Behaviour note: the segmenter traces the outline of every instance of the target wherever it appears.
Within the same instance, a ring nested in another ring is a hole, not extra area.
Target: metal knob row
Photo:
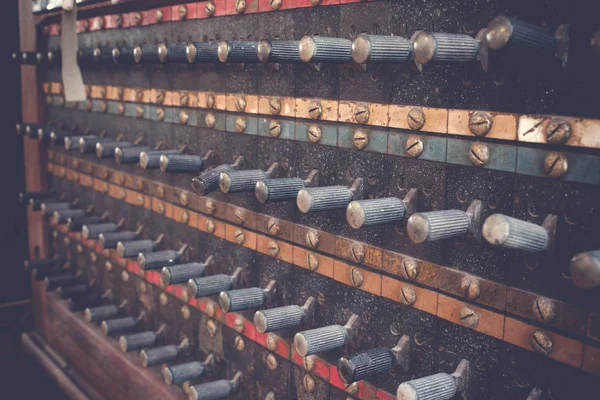
[[[69,273],[61,275],[48,277],[44,278],[45,285],[48,290],[53,290],[59,287],[65,286],[74,285],[78,283],[78,278],[72,274]]]
[[[169,385],[179,384],[188,381],[196,380],[202,377],[206,371],[214,362],[214,355],[209,354],[204,362],[194,361],[171,366],[163,366],[162,373],[165,382]]]
[[[122,352],[126,352],[136,350],[155,345],[161,333],[160,329],[158,332],[151,331],[129,334],[124,335],[119,338],[119,346]]]
[[[319,63],[323,62],[328,63],[344,63],[352,61],[352,43],[349,39],[315,36],[304,36],[299,42],[298,47],[298,51],[300,58],[303,62]]]
[[[96,143],[96,155],[99,159],[115,157],[115,153],[117,148],[122,150],[123,149],[136,146],[134,145],[136,144],[129,142],[114,140],[109,140],[105,141]]]
[[[219,181],[221,173],[226,173],[231,171],[235,169],[234,164],[223,164],[210,169],[205,171],[198,176],[192,179],[192,186],[195,191],[198,195],[203,196],[208,194],[218,189],[219,187]]]
[[[85,319],[89,322],[96,322],[116,318],[120,311],[120,307],[116,305],[111,304],[97,307],[89,307],[85,309],[84,315]]]
[[[354,197],[354,192],[348,187],[339,185],[341,186],[333,186],[304,188],[299,190],[297,196],[297,206],[300,211],[304,213],[325,211],[346,208],[353,199]]]
[[[120,241],[117,243],[116,250],[120,257],[127,258],[136,258],[141,253],[150,253],[154,251],[156,245],[155,241],[147,239],[141,240]]]
[[[116,248],[119,242],[130,241],[135,240],[139,236],[139,232],[127,231],[122,231],[118,232],[112,232],[100,233],[98,237],[100,244],[103,249],[107,249]]]
[[[267,177],[267,172],[257,169],[255,170],[232,171],[222,172],[220,175],[219,182],[219,186],[222,192],[225,193],[246,192],[253,191],[257,182],[263,180]]]
[[[88,225],[93,226],[93,224],[100,224],[104,219],[103,217],[95,216],[85,216],[81,217],[69,217],[67,221],[67,225],[70,232],[82,232],[84,226]]]
[[[130,332],[136,329],[139,321],[138,319],[131,317],[121,317],[123,318],[118,318],[106,320],[102,321],[100,326],[104,335],[107,336],[112,336],[119,335]]]
[[[296,327],[302,324],[309,312],[313,309],[315,301],[314,297],[310,297],[303,306],[293,305],[257,311],[254,316],[254,321],[257,331],[264,333],[290,328]]]
[[[144,349],[140,351],[140,357],[142,365],[147,368],[148,367],[161,364],[175,360],[179,355],[183,351],[189,347],[189,340],[185,337],[179,345],[169,345],[158,347]]]
[[[88,294],[90,289],[89,285],[81,284],[74,284],[76,285],[65,286],[61,286],[56,289],[57,293],[61,299],[67,299],[73,297],[79,297]]]
[[[424,31],[419,31],[413,37],[413,55],[415,60],[420,64],[425,64],[429,62],[443,62],[447,63],[466,62],[474,61],[477,57],[480,45],[479,41],[468,35],[462,34],[436,33],[432,33]]]
[[[266,299],[266,292],[261,288],[244,288],[246,289],[241,289],[226,291],[222,291],[219,296],[219,301],[221,309],[226,313],[229,312],[233,312],[262,306]]]
[[[307,183],[306,181],[300,178],[284,178],[280,179],[267,179],[258,181],[255,186],[255,196],[262,204],[292,200],[296,198],[300,190],[306,187]]]
[[[66,210],[70,209],[71,207],[71,203],[67,202],[45,202],[40,205],[40,209],[42,213],[43,216],[47,217],[51,217],[53,216],[55,211]]]
[[[159,160],[159,164],[161,172],[178,173],[196,173],[200,172],[204,169],[205,163],[203,157],[197,155],[179,154],[161,154]]]
[[[349,203],[346,210],[346,218],[350,226],[356,229],[377,225],[397,222],[405,218],[407,212],[407,208],[404,202],[400,198],[391,197],[385,198],[366,200],[356,200]]]
[[[114,152],[115,161],[119,164],[136,164],[140,162],[140,153],[145,152],[153,151],[153,149],[149,147],[145,146],[134,146],[122,147],[118,145],[115,147]]]
[[[188,396],[190,400],[216,400],[225,398],[232,394],[238,388],[239,382],[242,376],[238,371],[232,380],[227,380],[225,379],[191,386]]]
[[[195,42],[188,45],[186,49],[186,58],[189,63],[214,63],[219,62],[219,54],[218,56],[219,44],[216,42],[210,42],[206,43],[200,42]]]
[[[467,389],[469,377],[469,362],[463,359],[453,374],[441,373],[405,382],[399,385],[397,391],[397,396],[398,400],[449,400],[454,397],[457,393],[462,393]]]
[[[193,278],[188,281],[188,292],[190,297],[193,298],[205,297],[218,294],[223,291],[226,291],[232,289],[242,270],[239,268],[231,275],[222,274],[207,276],[208,277]]]
[[[221,41],[218,45],[218,59],[223,63],[256,63],[260,61],[258,58],[258,43],[251,41]]]
[[[56,224],[64,224],[68,223],[69,219],[74,218],[81,218],[87,216],[87,211],[79,209],[63,209],[61,210],[56,210],[52,215],[52,222]]]
[[[161,156],[165,155],[166,156],[180,154],[180,150],[153,150],[149,151],[144,151],[140,152],[139,157],[139,161],[140,167],[147,170],[152,169],[156,169],[160,168],[160,164]]]
[[[161,273],[161,279],[165,286],[187,282],[191,279],[204,276],[207,267],[212,261],[212,255],[203,263],[194,262],[163,267]]]
[[[487,218],[483,225],[482,230],[483,237],[492,245],[532,252],[540,252],[546,250],[549,244],[550,237],[548,232],[544,227],[501,214],[493,214]]]
[[[149,270],[158,269],[167,266],[177,264],[180,260],[181,255],[178,251],[172,250],[162,250],[164,251],[152,252],[139,252],[137,256],[137,261],[144,270]]]
[[[119,225],[112,223],[98,223],[94,224],[84,224],[81,229],[83,239],[98,239],[101,234],[115,233],[119,229]]]
[[[95,294],[89,294],[85,296],[80,296],[68,298],[67,302],[69,310],[73,312],[77,312],[85,310],[88,307],[92,307],[99,306],[102,302],[102,298]]]
[[[298,50],[299,45],[299,41],[291,40],[275,40],[263,39],[258,42],[257,53],[258,51],[258,59],[264,63],[268,62],[273,63],[298,63],[301,61]]]
[[[400,36],[392,36],[374,35],[360,34],[352,43],[352,57],[354,61],[360,64],[371,63],[405,63],[410,58],[412,51],[412,45],[410,41]]]

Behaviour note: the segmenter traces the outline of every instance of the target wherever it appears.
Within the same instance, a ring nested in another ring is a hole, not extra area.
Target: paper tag
[[[66,102],[75,101],[82,101],[86,100],[85,90],[81,73],[77,60],[78,45],[77,41],[76,22],[76,9],[73,0],[71,0],[72,11],[63,10],[62,16],[61,37],[62,67],[62,79],[65,98]],[[63,0],[63,6],[67,3]]]

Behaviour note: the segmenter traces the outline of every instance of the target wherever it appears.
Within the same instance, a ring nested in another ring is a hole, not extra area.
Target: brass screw
[[[214,108],[215,104],[215,98],[214,94],[210,93],[206,95],[206,103],[208,108]]]
[[[216,208],[216,204],[213,199],[208,199],[205,204],[206,210],[209,214],[213,214],[215,212]]]
[[[266,339],[267,348],[271,351],[275,351],[277,348],[277,337],[272,334],[269,334]]]
[[[188,204],[188,197],[186,192],[181,192],[179,198],[180,203],[185,206],[186,205]]]
[[[311,230],[306,233],[306,242],[310,247],[317,248],[319,244],[320,236],[318,232]]]
[[[280,9],[280,8],[282,4],[282,0],[270,0],[270,6],[272,10],[276,10]]]
[[[179,114],[179,119],[180,123],[184,124],[188,124],[187,123],[189,119],[189,116],[187,112],[183,110],[181,110]]]
[[[187,105],[189,101],[189,97],[187,92],[183,91],[179,94],[180,105],[185,106]]]
[[[207,232],[212,233],[210,234],[214,233],[216,227],[214,221],[210,218],[206,220],[206,228]]]
[[[313,370],[315,365],[315,363],[314,356],[307,356],[303,358],[303,366],[305,370],[309,372]]]
[[[269,135],[272,137],[279,137],[279,136],[281,133],[281,126],[279,122],[277,121],[270,121],[269,126]]]
[[[100,97],[105,98],[107,94],[107,90],[106,86],[101,86],[100,89]]]
[[[97,255],[94,253],[90,253],[90,259],[91,263],[95,263],[97,260]]]
[[[106,101],[101,101],[100,104],[100,112],[105,113],[107,110],[108,106]]]
[[[80,254],[83,253],[83,246],[81,244],[77,244],[76,247],[76,252]]]
[[[141,13],[137,12],[136,12],[133,17],[133,21],[135,26],[140,25],[142,18],[142,17]]]
[[[184,5],[180,5],[178,9],[178,13],[180,20],[182,20],[186,19],[187,15],[187,7]]]
[[[237,243],[239,244],[243,244],[245,240],[245,235],[243,231],[239,229],[237,229],[234,234],[234,237]]]
[[[365,250],[363,245],[358,243],[353,243],[351,246],[351,252],[354,262],[360,263],[364,261],[365,254]]]
[[[268,244],[268,250],[270,255],[274,257],[275,257],[279,254],[280,250],[279,244],[276,241],[270,240]]]
[[[245,110],[246,106],[246,102],[245,97],[241,96],[237,96],[235,106],[236,104],[236,108],[239,112],[243,112]]]
[[[318,101],[311,101],[309,104],[309,114],[312,119],[320,119],[322,115],[322,107],[320,102]]]
[[[156,111],[156,117],[158,121],[162,121],[164,120],[165,112],[163,108],[157,108]]]
[[[310,0],[310,1],[313,6],[317,6],[321,4],[322,0]]]
[[[144,107],[140,105],[136,105],[136,116],[139,118],[143,116],[144,112]]]
[[[124,105],[123,103],[119,103],[117,107],[118,114],[123,115],[124,113]]]
[[[307,255],[307,262],[308,268],[312,271],[318,270],[317,269],[319,265],[319,260],[316,254],[311,252],[310,251]]]
[[[470,276],[465,276],[461,281],[460,286],[464,297],[470,300],[476,300],[480,295],[480,287],[479,282],[477,279]]]
[[[470,309],[465,307],[460,310],[459,315],[460,323],[464,326],[468,327],[469,328],[473,328],[477,327],[479,320],[479,318],[476,312]]]
[[[159,301],[162,306],[165,306],[168,302],[168,297],[165,292],[161,293],[160,293],[159,297]]]
[[[209,317],[214,317],[216,313],[216,309],[214,303],[210,302],[208,302],[206,306],[206,312]]]
[[[129,281],[129,273],[126,271],[122,271],[121,278],[123,282],[125,282]]]
[[[137,90],[136,89],[135,94],[136,101],[141,102],[142,102],[144,94],[142,90]]]
[[[308,129],[308,136],[310,141],[314,143],[319,143],[322,137],[322,132],[321,128],[315,125],[311,125]]]
[[[234,216],[235,219],[238,224],[243,225],[245,222],[245,214],[243,210],[241,209],[236,209]]]
[[[269,354],[266,359],[266,361],[267,365],[270,370],[274,370],[277,369],[278,363],[276,358],[273,354]]]
[[[244,340],[241,336],[237,335],[234,341],[234,342],[236,349],[241,352],[242,351],[245,349],[245,344]]]
[[[163,19],[164,15],[162,9],[157,9],[155,13],[155,18],[157,22],[161,22]]]
[[[545,134],[547,142],[561,144],[566,142],[570,138],[571,132],[571,127],[570,123],[566,120],[562,118],[552,118],[546,127]]]
[[[562,153],[551,152],[546,155],[544,162],[544,168],[547,174],[552,177],[561,177],[567,173],[568,169],[568,160]]]
[[[157,92],[156,99],[156,104],[161,104],[163,103],[165,99],[166,93],[164,90],[160,90]]]
[[[493,120],[491,116],[487,113],[480,111],[478,111],[471,114],[469,122],[469,128],[472,133],[477,136],[485,136],[490,130],[493,124]]]
[[[243,14],[246,9],[246,1],[244,0],[236,0],[235,7],[235,9],[238,14]]]
[[[121,26],[122,24],[122,20],[123,20],[121,15],[119,14],[115,16],[115,23],[117,26]]]
[[[189,213],[185,210],[184,210],[181,215],[180,220],[181,223],[186,224],[188,223],[190,218]]]
[[[400,290],[400,302],[404,304],[409,306],[414,304],[416,300],[416,294],[413,287],[410,285],[404,285]]]
[[[157,189],[157,195],[162,198],[166,197],[165,196],[165,190],[163,186],[158,186]]]
[[[246,120],[244,117],[238,116],[235,120],[235,128],[236,132],[241,133],[242,133],[245,131],[246,127]]]
[[[217,328],[216,324],[212,319],[208,319],[206,327],[207,327],[207,330],[210,336],[214,336],[216,332]]]
[[[189,308],[187,305],[183,305],[181,308],[181,312],[182,316],[185,320],[188,320],[190,317],[191,313]]]
[[[93,107],[92,101],[88,99],[88,100],[85,101],[85,107],[86,111],[91,111],[92,109],[92,105]]]
[[[113,267],[112,262],[108,261],[105,262],[105,267],[106,271],[110,272],[110,270],[111,272]]]
[[[267,224],[267,229],[269,233],[273,235],[277,235],[279,233],[280,227],[280,226],[277,220],[271,219],[270,219]]]
[[[472,164],[477,167],[482,167],[488,164],[490,157],[491,152],[489,148],[486,144],[482,143],[474,143],[470,146],[468,157]]]
[[[238,316],[234,321],[234,328],[236,332],[241,333],[244,331],[244,323],[242,318]]]
[[[215,10],[215,6],[213,2],[211,1],[210,1],[206,3],[205,7],[205,11],[208,17],[210,17],[214,15]]]
[[[537,317],[537,318],[546,323],[550,323],[553,322],[556,316],[555,310],[555,306],[553,302],[547,298],[539,297],[534,301],[533,308],[534,313]]]
[[[414,130],[418,130],[422,128],[426,122],[426,118],[422,108],[418,107],[413,107],[409,112],[407,116],[407,122],[410,129]]]
[[[355,395],[357,394],[359,389],[358,384],[357,382],[353,382],[352,384],[348,385],[346,389],[347,393],[352,394],[350,395]]]
[[[205,123],[208,128],[213,128],[215,125],[216,121],[215,117],[213,113],[207,113],[205,117]]]
[[[352,268],[350,272],[350,280],[352,285],[356,287],[360,287],[364,281],[363,272],[356,268]]]
[[[117,90],[117,97],[122,100],[124,96],[124,88],[120,87],[118,87]]]
[[[414,158],[418,158],[422,154],[424,149],[424,145],[422,139],[416,135],[412,135],[407,139],[405,151],[408,156]]]
[[[545,355],[547,355],[551,352],[553,348],[553,344],[550,335],[546,332],[542,330],[536,330],[532,335],[531,344],[534,350]]]
[[[367,105],[363,103],[359,103],[355,108],[354,113],[354,118],[357,122],[361,124],[365,124],[369,119],[370,115],[370,113],[369,109]]]
[[[274,115],[278,115],[280,113],[281,109],[281,100],[277,98],[270,98],[269,101],[270,113]],[[271,0],[271,6],[273,6],[273,1],[278,1],[280,6],[281,4],[281,0]]]
[[[165,207],[164,203],[160,202],[157,205],[157,212],[160,214],[164,214],[165,212]]]
[[[310,393],[313,393],[315,389],[315,381],[313,377],[309,374],[305,374],[305,375],[303,379],[303,385],[306,391]]]
[[[366,133],[361,129],[359,129],[355,131],[355,132],[352,139],[354,147],[359,150],[362,150],[366,148],[368,144],[368,137]]]
[[[404,273],[407,279],[414,280],[417,278],[419,272],[419,268],[418,264],[415,259],[407,258],[402,261],[402,266]]]

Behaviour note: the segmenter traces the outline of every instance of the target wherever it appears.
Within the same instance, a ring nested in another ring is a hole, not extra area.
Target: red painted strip
[[[337,369],[334,365],[330,365],[330,378],[329,380],[330,384],[335,386],[345,391],[346,390],[346,386],[339,376],[338,370]]]
[[[128,260],[127,263],[127,270],[139,276],[141,269],[138,263],[134,261]]]
[[[268,335],[269,334],[263,333],[259,333],[261,332],[256,331],[255,336],[255,341],[259,344],[266,348],[267,347],[266,343],[266,339]]]
[[[285,341],[281,339],[278,339],[277,342],[276,353],[288,360],[290,359],[290,344]]]
[[[315,357],[314,368],[312,372],[326,381],[330,381],[330,366],[327,362],[322,359]]]
[[[377,398],[383,400],[396,400],[396,397],[393,395],[389,393],[382,390],[377,390],[376,395]]]
[[[150,282],[156,285],[160,282],[160,273],[158,273],[155,271],[145,271],[145,278]]]
[[[111,15],[107,15],[105,18],[105,29],[115,29],[119,27],[116,22],[116,19],[117,15],[115,14]]]
[[[293,347],[291,351],[292,356],[291,358],[294,363],[300,366],[303,366],[303,357],[297,353],[295,349]]]
[[[245,336],[254,341],[256,340],[256,336],[257,332],[255,326],[249,321],[244,319],[244,331],[241,333]]]

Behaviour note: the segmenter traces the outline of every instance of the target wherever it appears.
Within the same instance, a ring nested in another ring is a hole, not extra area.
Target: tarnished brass
[[[236,0],[235,5],[235,9],[238,14],[242,14],[245,12],[246,8],[246,0]]]
[[[209,113],[206,114],[205,119],[205,123],[208,128],[213,128],[215,125],[216,121],[215,116],[214,114],[209,112]]]
[[[235,337],[234,344],[237,350],[240,352],[244,351],[245,347],[245,343],[244,339],[240,336],[239,335]]]
[[[354,117],[355,121],[361,124],[365,124],[369,121],[370,113],[368,105],[367,105],[363,103],[360,103],[355,107],[354,112]]]
[[[357,129],[354,134],[352,140],[354,147],[358,150],[363,150],[367,147],[369,140],[368,141],[368,136],[365,131],[361,129]]]
[[[241,133],[243,133],[246,129],[246,118],[241,116],[237,116],[235,120],[235,128],[236,132]]]
[[[488,164],[490,157],[491,152],[489,147],[485,144],[476,142],[471,145],[468,156],[472,164],[477,167],[482,167]]]
[[[492,116],[484,112],[478,111],[471,114],[469,121],[469,128],[472,133],[477,136],[486,136],[491,129],[493,124],[493,120]]]
[[[406,146],[405,150],[407,155],[413,158],[417,158],[423,153],[424,147],[421,137],[416,135],[411,135],[407,140]]]
[[[479,318],[476,312],[469,308],[464,307],[460,310],[459,314],[459,318],[462,325],[471,328],[476,328],[479,322]]]
[[[532,335],[531,340],[531,344],[533,349],[537,352],[542,354],[547,355],[553,350],[553,345],[552,340],[550,336],[546,331],[540,330],[536,330]]]
[[[205,11],[208,17],[212,17],[214,15],[215,11],[215,5],[213,1],[208,1],[205,5]]]
[[[269,126],[269,135],[272,137],[279,137],[279,136],[281,133],[281,126],[279,122],[277,121],[270,121]]]
[[[568,159],[561,153],[551,152],[546,155],[544,162],[544,169],[548,175],[554,178],[562,177],[567,173],[568,169]]]
[[[571,127],[570,123],[566,120],[562,118],[552,118],[548,124],[547,124],[544,132],[548,143],[554,143],[561,144],[566,142],[570,138],[571,134]]]
[[[320,127],[316,125],[310,125],[308,129],[308,136],[310,141],[314,143],[319,143],[322,137],[322,132]]]
[[[424,125],[426,121],[425,113],[424,113],[422,108],[418,107],[414,107],[410,109],[407,115],[407,122],[409,127],[413,130],[417,130],[421,129]]]
[[[313,393],[315,390],[316,384],[314,378],[309,374],[305,374],[303,378],[303,385],[305,389],[308,393]],[[313,1],[315,0],[310,0]]]
[[[308,108],[309,114],[312,119],[320,119],[322,114],[322,107],[320,102],[318,101],[311,101],[309,104]]]

